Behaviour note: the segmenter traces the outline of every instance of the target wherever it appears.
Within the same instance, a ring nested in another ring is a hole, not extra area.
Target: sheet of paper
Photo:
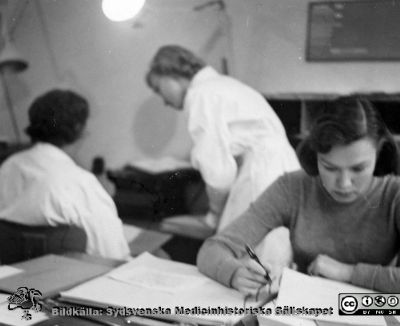
[[[199,289],[210,281],[209,279],[199,272],[195,266],[179,263],[173,261],[157,258],[148,253],[144,253],[134,260],[115,270],[108,273],[107,276],[116,280],[122,282],[156,291],[161,291],[176,295],[182,294],[182,291],[187,291],[191,289]]]
[[[139,161],[135,161],[132,165],[141,169],[148,172],[154,173],[158,173],[167,171],[171,171],[184,168],[190,168],[191,166],[190,162],[185,161],[172,157],[163,157],[156,159],[146,159]]]
[[[138,237],[139,235],[139,234],[144,230],[133,225],[123,224],[123,229],[124,235],[128,243],[129,243]]]
[[[129,307],[154,309],[153,312],[164,313],[161,309],[170,309],[170,315],[181,315],[182,309],[190,310],[182,315],[205,320],[213,320],[217,322],[233,322],[239,320],[243,315],[231,313],[223,313],[228,308],[235,310],[243,307],[243,297],[239,292],[224,286],[210,279],[199,272],[196,266],[157,258],[145,252],[137,258],[121,266],[107,274],[87,282],[70,290],[61,293],[62,298],[69,301],[90,304],[103,307]],[[130,282],[126,282],[127,275],[135,272],[137,277],[146,272],[150,274],[145,280],[146,286],[140,285],[128,277]],[[218,314],[214,314],[211,308],[220,309]],[[201,315],[199,309],[206,309]],[[117,280],[117,278],[125,279],[125,281]],[[158,276],[164,280],[157,280]]]
[[[23,272],[23,270],[10,266],[6,265],[2,265],[1,267],[0,265],[0,278],[4,278],[15,274]]]
[[[341,323],[346,323],[351,325],[376,326],[385,326],[386,324],[383,317],[379,316],[344,316],[338,315],[338,303],[339,293],[370,293],[374,291],[361,288],[352,285],[334,281],[318,277],[310,276],[289,269],[285,269],[282,278],[279,293],[276,304],[277,307],[286,307],[284,306],[299,308],[333,308],[333,315],[318,315],[320,316],[301,315],[302,318],[309,318],[317,320],[327,321]]]
[[[259,316],[257,317],[259,324],[259,326],[269,326],[273,323],[270,321],[274,321],[277,322],[277,326],[316,326],[316,324],[314,320],[309,319],[305,319],[292,316],[284,316],[273,314],[266,316]],[[275,307],[275,303],[271,302],[264,306],[266,309],[268,308],[274,311]]]
[[[204,278],[193,276],[187,276],[183,279],[181,274],[177,274],[156,270],[143,266],[138,266],[120,273],[111,273],[108,277],[130,284],[150,289],[178,294],[182,291],[193,287],[200,286],[203,281],[204,284]]]
[[[8,325],[17,326],[27,326],[32,325],[41,321],[48,319],[47,315],[43,312],[34,312],[33,310],[29,310],[32,316],[32,319],[28,321],[22,318],[23,311],[20,309],[8,310],[8,304],[7,299],[9,296],[9,294],[0,294],[0,322]]]
[[[0,293],[0,304],[5,303],[3,302],[7,302],[7,297],[8,299],[9,294]]]

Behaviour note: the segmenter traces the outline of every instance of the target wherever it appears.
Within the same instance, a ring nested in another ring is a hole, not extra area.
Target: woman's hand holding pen
[[[263,288],[263,291],[269,291],[268,283],[265,277],[265,272],[263,268],[253,260],[249,258],[244,258],[246,259],[241,260],[243,265],[237,269],[233,276],[231,286],[236,289],[245,295],[250,295],[255,297],[260,290],[258,289]]]

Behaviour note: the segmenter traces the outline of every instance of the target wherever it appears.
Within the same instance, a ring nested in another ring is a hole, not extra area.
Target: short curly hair
[[[65,90],[55,89],[45,93],[34,100],[29,109],[29,125],[25,130],[32,142],[47,142],[59,147],[73,143],[79,139],[86,124],[87,119],[89,115],[89,105],[87,100],[82,96],[70,90]]]
[[[165,45],[160,48],[154,56],[150,65],[150,69],[146,76],[146,81],[149,86],[152,87],[152,83],[151,78],[154,76],[167,76],[177,78],[182,77],[191,80],[196,73],[206,65],[205,62],[190,51],[178,45]]]
[[[313,124],[310,134],[299,146],[297,152],[300,162],[303,168],[309,175],[314,176],[319,175],[317,160],[317,153],[328,153],[334,146],[341,145],[347,145],[362,138],[367,137],[375,141],[378,147],[378,155],[374,175],[379,176],[390,174],[399,175],[400,169],[399,164],[400,160],[398,148],[392,135],[375,109],[370,101],[360,96],[343,96],[331,101],[325,101],[317,108],[320,113]]]

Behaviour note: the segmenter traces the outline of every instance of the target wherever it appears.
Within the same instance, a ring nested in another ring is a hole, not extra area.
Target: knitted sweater
[[[256,246],[269,231],[279,226],[286,226],[290,231],[290,238],[294,255],[294,260],[301,272],[305,272],[309,264],[320,254],[325,254],[341,262],[356,265],[351,280],[352,284],[384,292],[400,292],[400,267],[388,266],[400,250],[400,178],[394,176],[374,177],[370,187],[367,192],[351,203],[339,203],[332,198],[323,187],[319,177],[309,177],[303,170],[283,175],[265,191],[238,220],[234,222],[222,232],[207,240],[199,252],[197,264],[201,272],[228,286],[234,273],[241,265],[238,259],[245,254],[245,243]]]

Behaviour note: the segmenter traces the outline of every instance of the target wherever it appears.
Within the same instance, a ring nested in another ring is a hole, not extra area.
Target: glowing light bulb
[[[113,21],[122,21],[130,19],[134,17],[144,6],[145,0],[102,0],[102,8],[103,12],[107,18]]]

